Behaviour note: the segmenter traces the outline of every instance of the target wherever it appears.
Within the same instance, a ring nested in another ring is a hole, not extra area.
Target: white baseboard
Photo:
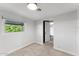
[[[72,53],[62,49],[58,48],[55,47],[54,49],[64,52],[73,56],[77,56],[77,54],[76,53]]]
[[[43,45],[43,43],[39,42],[34,42],[41,45]]]
[[[6,56],[7,53],[0,53],[0,56]]]
[[[12,50],[8,52],[6,52],[8,53],[3,55],[6,56],[11,53],[23,48],[35,42],[31,42],[25,45]]]

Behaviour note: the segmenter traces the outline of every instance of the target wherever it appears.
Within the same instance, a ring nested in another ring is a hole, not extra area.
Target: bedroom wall
[[[39,21],[35,21],[36,27],[35,25],[36,29],[35,27],[36,31],[35,34],[37,35],[35,37],[36,43],[43,44],[43,20],[37,20]]]
[[[77,54],[79,57],[79,8],[77,11]]]
[[[52,19],[54,22],[54,48],[65,52],[69,53],[73,55],[76,55],[77,53],[77,11],[73,11],[65,13],[64,13],[55,17]]]
[[[35,42],[35,37],[34,39],[35,35],[34,36],[35,32],[35,28],[33,27],[35,27],[34,23],[35,22],[29,19],[25,19],[24,24],[24,31],[22,32],[15,32],[9,33],[11,32],[7,33],[5,32],[4,29],[4,24],[6,19],[0,19],[0,55],[6,55],[20,48],[22,48],[30,44]],[[20,21],[22,21],[17,19],[19,18],[16,19],[15,20]],[[10,19],[10,20],[14,20],[14,19]],[[23,22],[23,19],[22,20]]]

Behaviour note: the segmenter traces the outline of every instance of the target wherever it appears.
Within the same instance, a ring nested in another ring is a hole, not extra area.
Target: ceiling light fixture
[[[37,4],[35,3],[28,3],[27,6],[28,9],[33,10],[37,10]]]

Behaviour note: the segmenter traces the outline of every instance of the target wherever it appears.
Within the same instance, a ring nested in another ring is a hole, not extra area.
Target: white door
[[[45,22],[45,42],[50,41],[50,26],[49,22]]]

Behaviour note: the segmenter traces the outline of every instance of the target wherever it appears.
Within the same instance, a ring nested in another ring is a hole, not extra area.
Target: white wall
[[[24,22],[24,31],[23,32],[19,32],[7,33],[4,32],[4,23],[6,19],[0,19],[0,55],[5,55],[16,50],[20,48],[22,48],[28,45],[29,44],[34,43],[35,39],[34,41],[35,37],[34,39],[35,35],[34,37],[35,31],[35,27],[34,29],[35,24],[34,26],[34,21],[28,20],[26,18],[26,22]],[[19,20],[18,19],[18,21],[19,21]]]
[[[76,23],[77,19],[77,11],[74,11],[66,13],[56,16],[54,19],[52,19],[54,22],[54,48],[57,49],[67,52],[71,54],[76,54],[77,52],[77,21]]]
[[[79,8],[77,11],[77,54],[79,57]]]
[[[35,21],[36,23],[36,34],[35,39],[36,37],[36,43],[43,44],[43,21],[41,20]]]

